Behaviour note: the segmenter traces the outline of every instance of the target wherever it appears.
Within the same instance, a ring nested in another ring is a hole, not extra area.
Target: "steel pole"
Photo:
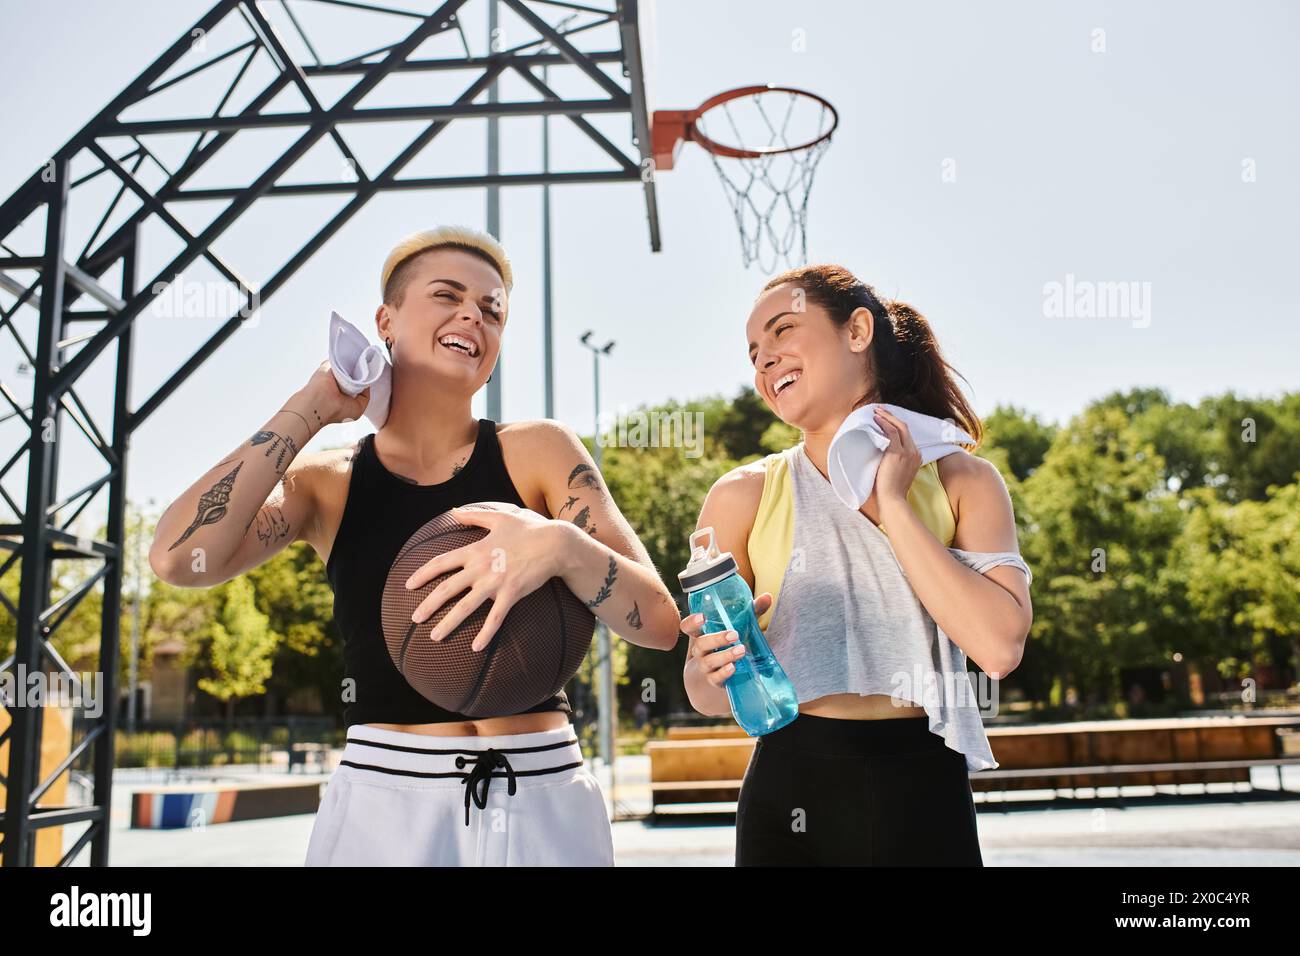
[[[487,417],[494,421],[502,421],[502,372],[503,358],[499,351],[496,365],[487,384]],[[487,175],[492,176],[499,174],[499,120],[495,115],[488,118],[487,145]],[[500,242],[501,237],[500,204],[500,186],[488,185],[487,190],[487,231]],[[488,5],[489,27],[489,56],[497,54],[500,48],[498,37],[498,0],[490,0]],[[499,94],[498,81],[494,78],[488,89],[488,103],[497,103]]]

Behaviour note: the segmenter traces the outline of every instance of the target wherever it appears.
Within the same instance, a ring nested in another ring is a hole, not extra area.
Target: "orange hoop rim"
[[[656,125],[662,115],[665,120],[681,127],[680,139],[691,141],[717,156],[738,159],[756,159],[766,156],[797,152],[810,149],[830,139],[838,126],[838,112],[830,101],[819,95],[800,88],[771,84],[741,87],[721,92],[707,99],[692,111],[655,111]],[[817,103],[830,112],[831,122],[829,129],[821,135],[806,142],[788,146],[748,149],[724,145],[710,138],[698,130],[695,125],[699,118],[709,111],[729,101],[766,92],[785,92],[805,97]]]

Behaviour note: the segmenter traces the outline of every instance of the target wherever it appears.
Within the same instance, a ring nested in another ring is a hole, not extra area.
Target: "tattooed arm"
[[[339,392],[326,363],[271,419],[207,472],[166,509],[158,523],[148,559],[157,577],[180,587],[214,587],[264,562],[292,542],[315,534],[316,510],[311,478],[320,467],[316,456],[299,457],[300,450],[322,427],[357,409]]]
[[[537,482],[547,508],[563,529],[561,552],[562,576],[568,586],[614,633],[634,644],[668,651],[675,646],[680,632],[680,615],[647,552],[619,510],[585,446],[571,428],[551,419],[530,423],[520,448],[530,476]]]

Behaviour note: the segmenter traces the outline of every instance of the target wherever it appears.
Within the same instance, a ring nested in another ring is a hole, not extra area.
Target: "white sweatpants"
[[[352,725],[340,763],[331,776],[310,836],[306,866],[612,866],[614,862],[610,821],[600,786],[585,764],[572,726],[539,732],[489,737],[439,737]]]

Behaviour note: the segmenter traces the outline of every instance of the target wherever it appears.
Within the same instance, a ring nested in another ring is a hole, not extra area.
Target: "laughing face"
[[[817,430],[842,421],[866,390],[865,352],[870,343],[873,326],[871,313],[865,308],[856,309],[844,327],[836,324],[825,309],[809,300],[794,285],[782,284],[760,295],[745,326],[749,355],[755,371],[754,387],[774,414],[786,423],[806,431]]]
[[[410,269],[396,302],[383,304],[376,315],[382,337],[393,342],[392,357],[406,368],[420,367],[439,377],[466,385],[472,393],[484,384],[496,362],[509,304],[501,274],[481,257],[458,249],[445,248],[423,253],[404,268]]]

